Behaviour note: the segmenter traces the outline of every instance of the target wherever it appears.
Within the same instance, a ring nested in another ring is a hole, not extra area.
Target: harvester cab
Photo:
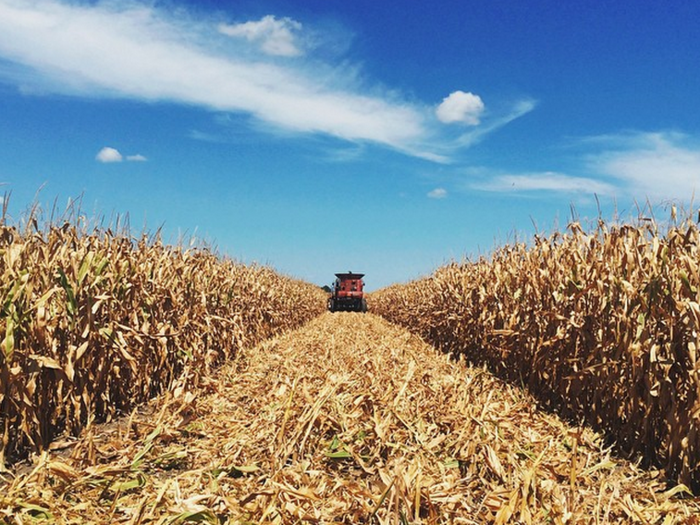
[[[363,291],[364,283],[362,278],[364,274],[348,272],[335,274],[336,278],[331,291],[331,295],[328,300],[328,308],[330,312],[344,311],[367,312],[367,306]]]

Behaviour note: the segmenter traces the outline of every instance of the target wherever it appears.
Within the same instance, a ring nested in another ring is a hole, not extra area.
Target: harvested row
[[[0,226],[0,470],[5,463],[43,449],[60,431],[75,435],[90,420],[104,421],[131,410],[134,406],[178,385],[195,386],[202,372],[235,354],[238,350],[306,322],[323,311],[325,295],[315,286],[280,276],[268,268],[242,265],[222,260],[205,249],[184,250],[141,239],[112,235],[109,230],[89,235],[68,224],[63,227],[22,235],[13,227]]]
[[[661,235],[652,224],[608,228],[602,222],[594,233],[586,234],[576,222],[570,226],[570,232],[536,239],[532,246],[518,244],[500,249],[489,259],[445,266],[426,279],[387,288],[370,296],[371,311],[410,329],[445,352],[485,365],[509,381],[527,386],[540,402],[576,420],[583,420],[615,442],[619,450],[643,457],[645,464],[663,467],[667,476],[700,491],[700,363],[700,230],[690,221]]]
[[[534,400],[522,390],[503,383],[483,369],[467,367],[436,352],[417,337],[371,314],[338,313],[320,316],[302,328],[243,351],[190,393],[171,392],[116,424],[89,427],[79,441],[62,440],[0,489],[0,522],[24,523],[32,516],[67,524],[108,523],[151,524],[337,523],[358,524],[594,523],[599,525],[629,523],[697,524],[698,502],[676,499],[682,489],[667,490],[657,472],[644,471],[611,456],[591,430],[569,427],[555,416],[537,411]]]

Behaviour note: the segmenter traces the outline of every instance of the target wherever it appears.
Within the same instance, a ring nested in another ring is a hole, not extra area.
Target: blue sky
[[[15,218],[38,197],[45,209],[80,196],[87,216],[128,214],[134,231],[162,229],[166,242],[193,235],[214,243],[221,252],[241,261],[267,263],[284,273],[323,285],[338,271],[363,271],[371,289],[425,275],[447,261],[484,254],[518,236],[567,225],[573,205],[582,218],[596,217],[599,202],[604,215],[636,215],[637,203],[652,202],[661,212],[673,202],[687,207],[700,182],[700,2],[507,0],[420,2],[336,1],[184,1],[0,0],[0,190],[11,191],[10,212]]]

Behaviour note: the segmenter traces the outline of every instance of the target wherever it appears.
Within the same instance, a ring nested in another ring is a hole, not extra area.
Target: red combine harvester
[[[366,300],[364,296],[363,288],[364,284],[362,280],[363,274],[349,272],[334,274],[337,278],[333,286],[330,297],[328,300],[328,308],[330,312],[344,311],[367,312],[367,307]]]

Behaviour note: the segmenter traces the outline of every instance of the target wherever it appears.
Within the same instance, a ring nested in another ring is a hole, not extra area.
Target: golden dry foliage
[[[90,426],[79,440],[60,440],[0,488],[0,523],[34,523],[33,517],[65,524],[122,523],[133,525],[198,523],[221,524],[480,524],[629,524],[697,525],[698,501],[678,499],[683,487],[668,489],[659,475],[613,457],[593,431],[568,426],[555,416],[537,410],[534,399],[520,388],[510,386],[484,370],[453,362],[410,333],[371,314],[327,313],[301,328],[242,351],[189,394],[173,390],[115,424]]]
[[[672,228],[662,236],[651,222],[635,226],[608,227],[601,222],[595,232],[587,233],[575,222],[568,233],[536,238],[532,246],[517,244],[497,250],[490,259],[446,265],[429,277],[404,285],[394,285],[370,295],[370,310],[391,321],[407,327],[443,351],[485,365],[512,382],[525,385],[541,403],[604,432],[619,450],[643,457],[645,464],[663,467],[668,477],[700,490],[700,363],[700,231],[692,221]]]
[[[89,420],[107,420],[177,385],[193,387],[211,366],[234,356],[242,348],[304,323],[324,311],[325,294],[313,285],[286,278],[263,266],[246,266],[222,260],[205,249],[182,250],[143,238],[139,241],[107,231],[88,235],[71,225],[23,235],[16,228],[0,225],[0,469],[6,461],[43,449],[60,431],[75,435]]]

